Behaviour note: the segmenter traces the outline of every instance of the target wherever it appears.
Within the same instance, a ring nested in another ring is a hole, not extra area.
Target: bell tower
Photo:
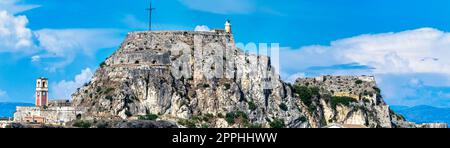
[[[36,80],[36,107],[48,106],[48,79],[46,78],[41,77]]]

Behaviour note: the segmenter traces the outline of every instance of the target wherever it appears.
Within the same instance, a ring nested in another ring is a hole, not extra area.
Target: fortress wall
[[[73,107],[67,106],[69,107],[50,107],[46,108],[36,107],[17,107],[16,112],[14,115],[14,121],[17,122],[26,122],[26,118],[29,117],[44,117],[46,121],[47,124],[63,124],[70,121],[75,120],[77,115],[82,113],[82,111],[75,110]]]

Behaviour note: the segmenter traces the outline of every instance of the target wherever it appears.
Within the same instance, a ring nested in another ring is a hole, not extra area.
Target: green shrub
[[[283,111],[287,111],[288,109],[287,105],[285,103],[281,103],[279,106],[281,110],[282,109]]]
[[[104,62],[100,63],[99,67],[100,66],[102,68],[106,66],[106,64],[107,63]]]
[[[299,95],[300,99],[306,104],[304,105],[310,106],[308,105],[312,104],[312,96],[311,92],[309,88],[305,86],[302,86],[296,85],[294,89],[295,89],[295,93]]]
[[[196,115],[194,116],[193,117],[192,115],[191,120],[195,121],[199,122],[197,121],[202,121],[203,120],[202,116]]]
[[[217,116],[219,118],[224,118],[224,115],[222,113],[218,113]]]
[[[248,128],[257,129],[258,128],[262,128],[262,125],[260,124],[250,124],[246,127]]]
[[[102,89],[101,87],[97,87],[96,90],[97,93],[100,93]]]
[[[301,100],[308,108],[308,109],[311,113],[315,112],[315,111],[317,107],[315,105],[314,107],[313,101],[314,97],[320,97],[320,89],[317,87],[310,87],[298,85],[295,85],[294,88],[294,92],[299,95],[299,96]]]
[[[229,90],[231,87],[232,86],[228,83],[225,83],[224,86],[225,86],[225,90]]]
[[[406,118],[402,115],[395,112],[391,109],[389,109],[390,114],[394,116],[398,119],[402,121],[406,121]]]
[[[373,89],[378,93],[376,94],[381,94],[381,90],[377,87],[373,87]]]
[[[311,113],[315,113],[317,110],[317,106],[313,105],[309,105],[311,106],[308,106],[308,111]]]
[[[257,108],[256,104],[252,101],[250,101],[249,103],[248,101],[248,106],[251,111],[253,111],[257,109]]]
[[[284,120],[282,119],[275,118],[272,122],[269,123],[270,127],[273,128],[285,128]]]
[[[341,97],[336,96],[332,97],[331,101],[331,105],[335,110],[338,104],[339,105],[349,106],[351,103],[356,102],[356,99],[349,97]]]
[[[158,117],[159,119],[158,115],[154,114],[147,114],[149,115],[138,116],[138,119],[141,120],[148,120],[153,121],[157,119]]]
[[[76,120],[73,125],[74,127],[83,128],[90,128],[91,127],[91,123],[87,121],[80,120]]]
[[[202,123],[201,128],[209,128],[210,125],[208,124],[203,124]]]
[[[248,115],[244,112],[240,111],[235,111],[237,112],[231,112],[226,114],[226,120],[228,124],[233,125],[237,123],[237,124],[244,125],[248,125],[249,123],[248,119]]]
[[[109,95],[108,95],[104,98],[110,101],[114,100],[113,99],[113,97]],[[91,96],[91,98],[92,98],[92,97]]]
[[[111,88],[107,88],[104,90],[104,94],[108,94],[114,91],[116,89],[109,87]]]
[[[311,87],[309,88],[311,92],[312,97],[313,96],[314,97],[315,96],[316,97],[320,97],[320,88],[316,87]]]
[[[212,122],[213,118],[214,120],[214,115],[209,113],[204,115],[203,116],[203,121],[208,122]]]
[[[307,120],[307,118],[303,116],[298,118],[295,120],[302,122],[306,122]]]
[[[228,124],[233,125],[235,122],[235,116],[234,112],[230,112],[232,113],[227,113],[226,116],[226,118],[225,118]]]
[[[180,119],[179,121],[178,119],[178,124],[182,125],[188,128],[196,128],[196,122],[192,120],[186,119]]]
[[[210,85],[205,83],[205,84],[202,85],[203,88],[209,88],[210,86]]]
[[[125,113],[126,116],[129,117],[133,116],[134,115],[130,112],[132,111],[126,110]]]
[[[358,80],[354,82],[356,83],[355,84],[359,85],[363,83],[363,81],[362,80]]]

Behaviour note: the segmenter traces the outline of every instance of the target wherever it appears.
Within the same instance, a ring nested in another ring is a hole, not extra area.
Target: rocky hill
[[[86,109],[88,111],[81,117],[86,120],[101,119],[127,119],[131,120],[150,117],[177,122],[180,126],[187,127],[288,127],[292,128],[323,127],[330,123],[351,124],[358,124],[370,127],[410,127],[414,125],[404,121],[402,117],[393,113],[384,102],[372,77],[326,77],[306,79],[300,79],[293,85],[283,82],[271,66],[271,60],[267,57],[247,54],[234,46],[232,34],[221,32],[155,31],[157,32],[137,32],[129,33],[126,39],[118,50],[106,60],[96,72],[92,80],[72,95],[74,107]]]
[[[381,95],[381,91],[376,84],[375,78],[370,76],[321,76],[323,77],[298,79],[294,87],[295,88],[295,92],[303,101],[310,110],[310,119],[314,119],[316,121],[310,123],[317,123],[319,127],[333,123],[347,124],[352,125],[364,125],[368,127],[377,128],[408,127],[415,127],[416,125],[412,123],[406,122],[404,117],[393,112],[384,101]]]

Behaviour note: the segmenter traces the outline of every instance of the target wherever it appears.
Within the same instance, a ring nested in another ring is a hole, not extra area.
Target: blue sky
[[[450,0],[428,0],[342,0],[338,1],[320,0],[285,0],[281,1],[265,0],[152,0],[156,9],[154,16],[154,28],[158,30],[193,30],[198,25],[205,25],[211,28],[222,28],[225,19],[231,18],[236,40],[243,43],[279,43],[281,48],[281,74],[284,79],[291,80],[295,77],[314,76],[327,74],[338,75],[375,75],[387,102],[392,105],[428,105],[442,107],[450,107],[450,56],[450,8]],[[51,82],[51,98],[67,99],[71,92],[89,80],[100,62],[117,49],[127,32],[147,29],[147,14],[145,10],[148,4],[148,0],[136,0],[130,1],[116,0],[0,0],[0,102],[33,102],[35,78],[41,76],[49,77]]]

